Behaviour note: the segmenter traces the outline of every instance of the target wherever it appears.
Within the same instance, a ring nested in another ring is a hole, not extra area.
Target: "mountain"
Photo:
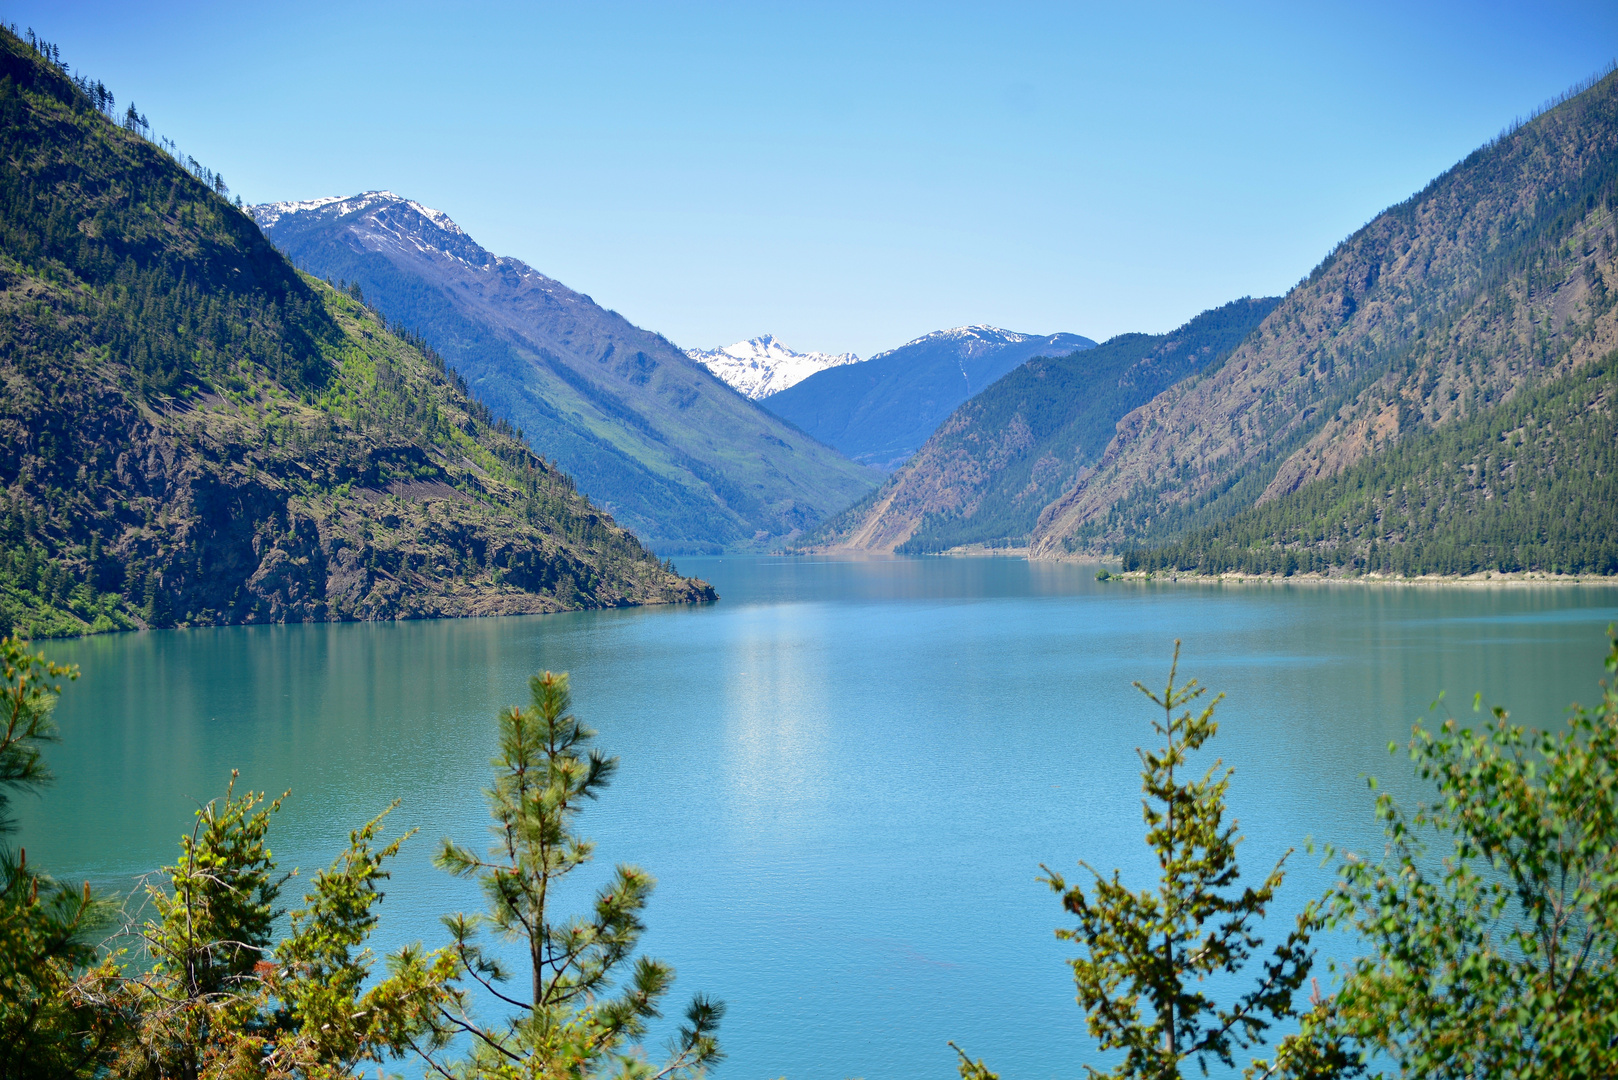
[[[957,408],[909,461],[876,492],[809,538],[816,546],[921,554],[964,545],[1017,546],[1024,544],[1042,509],[1071,486],[1081,469],[1092,466],[1106,448],[1120,418],[1186,376],[1221,361],[1279,304],[1279,298],[1242,299],[1201,314],[1168,335],[1124,334],[1089,349],[1058,357],[1035,357],[998,380]]]
[[[1030,546],[1037,557],[1151,546],[1173,541],[1329,480],[1380,454],[1397,454],[1450,425],[1478,420],[1468,431],[1482,438],[1492,427],[1484,418],[1518,396],[1599,363],[1618,343],[1618,312],[1610,300],[1618,239],[1611,220],[1618,190],[1618,73],[1610,75],[1474,152],[1413,197],[1385,212],[1338,246],[1224,362],[1178,384],[1126,417],[1100,463],[1043,513]],[[1356,523],[1362,545],[1406,544],[1445,535],[1495,494],[1487,484],[1474,496],[1420,505],[1411,531],[1394,533],[1392,519]],[[1449,470],[1502,460],[1494,449],[1476,446],[1449,460]],[[1404,475],[1407,469],[1389,457],[1364,476]],[[1426,473],[1438,492],[1465,478]],[[1551,455],[1566,464],[1581,452],[1572,442]],[[1552,488],[1535,484],[1519,497],[1549,499]],[[1360,505],[1380,516],[1388,505],[1374,498]]]
[[[1565,574],[1618,575],[1618,352],[1617,348],[1598,361],[1520,393],[1499,407],[1418,433],[1339,472],[1162,546],[1124,552],[1123,569],[1290,575],[1297,572],[1466,575],[1534,571]]]
[[[764,407],[855,460],[889,470],[901,465],[957,406],[1027,360],[1038,355],[1062,355],[1095,346],[1090,339],[1071,334],[1036,336],[984,326],[969,326],[932,333],[865,361],[827,369],[765,399]]]
[[[108,100],[101,86],[78,82],[7,31],[0,35],[0,481],[0,631],[37,636],[148,626],[497,614],[712,599],[712,588],[671,572],[475,401],[433,355],[389,332],[371,310],[298,272],[271,246],[250,218],[135,130],[120,129],[96,108]]]
[[[748,398],[758,400],[779,392],[825,369],[859,362],[855,354],[798,353],[785,346],[771,335],[763,336],[714,350],[687,349],[687,355]]]
[[[386,318],[419,332],[495,411],[524,430],[533,448],[576,478],[581,490],[660,551],[671,553],[768,546],[812,526],[875,487],[877,477],[745,399],[667,341],[515,259],[495,256],[474,242],[447,215],[385,191],[356,196],[257,206],[251,212],[276,246],[304,270],[325,279],[351,282]]]

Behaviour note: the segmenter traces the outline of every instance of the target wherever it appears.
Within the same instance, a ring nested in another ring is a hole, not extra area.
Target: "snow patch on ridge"
[[[315,211],[333,207],[336,216],[342,217],[378,206],[390,204],[407,206],[444,231],[464,237],[464,231],[444,212],[404,198],[390,191],[376,190],[349,197],[329,196],[309,200],[274,202],[250,207],[250,214],[262,229],[273,225],[285,215]]]
[[[781,391],[820,371],[860,361],[854,353],[828,354],[819,352],[797,353],[770,335],[765,335],[712,350],[686,349],[688,357],[708,368],[710,372],[749,398],[759,400]]]
[[[354,218],[348,227],[369,247],[375,248],[384,240],[394,245],[453,260],[486,274],[509,269],[523,278],[538,280],[546,287],[557,284],[519,259],[494,256],[471,239],[446,213],[382,189],[348,197],[330,196],[307,200],[266,203],[247,208],[260,229],[268,231],[283,218],[294,214],[315,213],[338,219]],[[431,228],[421,227],[424,220]],[[388,212],[405,210],[413,213]]]
[[[928,343],[960,342],[960,356],[970,357],[980,352],[1029,341],[1040,335],[1031,335],[980,324],[974,324],[929,333],[896,348],[875,355],[871,359],[877,359],[910,347]]]

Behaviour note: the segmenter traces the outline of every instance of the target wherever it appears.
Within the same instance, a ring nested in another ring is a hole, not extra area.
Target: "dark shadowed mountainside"
[[[1033,356],[1063,355],[1095,345],[1089,338],[1063,333],[1039,337],[980,325],[934,332],[868,360],[824,370],[762,401],[764,407],[859,462],[890,470],[904,463],[955,408]]]
[[[658,550],[670,553],[766,547],[814,526],[873,487],[880,478],[782,422],[720,381],[664,338],[641,328],[517,260],[495,256],[473,241],[445,214],[384,191],[364,195],[253,207],[252,212],[271,240],[301,268],[322,278],[358,284],[366,300],[391,319],[420,333],[495,411],[521,428],[533,447],[577,479],[581,489]]]
[[[0,457],[0,630],[43,636],[130,627],[495,614],[713,599],[710,586],[679,577],[576,491],[570,479],[538,458],[431,354],[391,333],[364,305],[300,274],[270,245],[251,219],[140,134],[112,123],[80,85],[10,33],[0,32]]]

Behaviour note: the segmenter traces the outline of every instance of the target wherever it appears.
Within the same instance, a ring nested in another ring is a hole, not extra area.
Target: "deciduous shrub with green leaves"
[[[1419,777],[1436,785],[1436,798],[1407,811],[1385,792],[1376,799],[1388,843],[1382,858],[1342,853],[1339,881],[1327,900],[1329,921],[1358,935],[1366,953],[1345,967],[1339,990],[1306,1031],[1283,1044],[1277,1065],[1292,1075],[1315,1075],[1324,1056],[1349,1057],[1394,1076],[1432,1078],[1577,1078],[1618,1076],[1618,688],[1603,680],[1599,705],[1571,707],[1566,727],[1536,730],[1512,723],[1504,709],[1484,711],[1475,697],[1476,728],[1453,718],[1415,727],[1408,749]],[[1618,673],[1618,637],[1604,662],[1608,673]]]

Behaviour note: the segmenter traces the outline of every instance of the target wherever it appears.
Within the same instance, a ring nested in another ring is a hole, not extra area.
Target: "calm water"
[[[992,560],[681,560],[681,569],[712,579],[724,599],[707,607],[486,620],[156,632],[50,645],[50,654],[83,666],[58,710],[64,742],[50,751],[60,782],[21,811],[30,856],[66,875],[118,886],[171,858],[194,804],[220,793],[233,766],[253,788],[293,791],[271,834],[284,865],[324,865],[354,827],[398,797],[395,825],[422,830],[398,858],[378,945],[440,941],[439,913],[477,907],[476,894],[430,869],[429,856],[440,836],[479,841],[496,709],[526,699],[526,677],[540,667],[572,671],[578,710],[623,763],[619,781],[584,819],[602,864],[635,861],[659,877],[646,947],[678,967],[677,1008],[697,989],[728,1000],[721,1078],[951,1077],[953,1038],[1010,1079],[1081,1076],[1088,1045],[1054,928],[1064,921],[1057,901],[1036,879],[1041,861],[1070,872],[1079,859],[1145,876],[1134,747],[1149,737],[1150,708],[1129,683],[1162,683],[1174,637],[1185,639],[1182,671],[1227,694],[1217,751],[1238,768],[1230,799],[1245,831],[1244,863],[1253,875],[1308,836],[1366,847],[1377,840],[1364,773],[1410,797],[1407,763],[1386,751],[1444,688],[1459,713],[1477,689],[1524,720],[1557,724],[1569,699],[1593,700],[1607,623],[1618,620],[1618,590],[1605,587],[1497,590],[1096,584],[1091,568]],[[1291,910],[1322,885],[1322,871],[1300,852],[1284,896]]]

